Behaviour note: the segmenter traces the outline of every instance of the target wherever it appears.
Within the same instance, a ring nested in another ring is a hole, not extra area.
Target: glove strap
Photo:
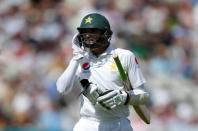
[[[130,97],[128,92],[126,92],[127,96],[126,100],[124,104],[125,105],[127,105],[129,103]]]

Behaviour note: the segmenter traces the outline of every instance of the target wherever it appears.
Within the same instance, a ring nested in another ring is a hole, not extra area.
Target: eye
[[[88,33],[84,33],[82,34],[83,38],[87,39],[86,38],[94,37],[93,36],[93,34]]]
[[[80,34],[88,33],[93,34],[102,34],[104,32],[102,30],[96,29],[84,29],[80,31]]]

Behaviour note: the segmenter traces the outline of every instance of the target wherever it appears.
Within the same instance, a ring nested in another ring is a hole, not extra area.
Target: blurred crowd
[[[151,125],[145,125],[134,113],[129,117],[135,130],[142,131],[193,131],[198,130],[198,95],[195,94],[198,90],[198,0],[97,0],[1,0],[0,3],[0,130],[6,129],[43,130],[63,130],[70,131],[79,117],[79,89],[73,89],[69,95],[60,95],[56,90],[56,80],[67,66],[69,61],[72,56],[71,40],[84,15],[91,12],[98,12],[103,14],[109,19],[113,32],[112,45],[116,47],[129,49],[135,53],[138,58],[141,67],[147,80],[146,86],[151,94],[151,100],[148,106],[151,111]]]

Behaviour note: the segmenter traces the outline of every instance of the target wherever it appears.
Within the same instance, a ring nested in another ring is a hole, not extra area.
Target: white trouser
[[[101,121],[103,122],[99,121],[91,120],[88,118],[81,118],[76,124],[73,130],[74,131],[133,131],[132,126],[131,128],[130,121],[126,118],[120,118],[119,120],[111,121]]]

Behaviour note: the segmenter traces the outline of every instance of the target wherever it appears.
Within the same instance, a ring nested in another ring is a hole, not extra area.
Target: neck
[[[106,49],[107,49],[109,45],[102,47],[93,49],[90,51],[94,54],[92,55],[98,56],[103,53],[104,53]]]

